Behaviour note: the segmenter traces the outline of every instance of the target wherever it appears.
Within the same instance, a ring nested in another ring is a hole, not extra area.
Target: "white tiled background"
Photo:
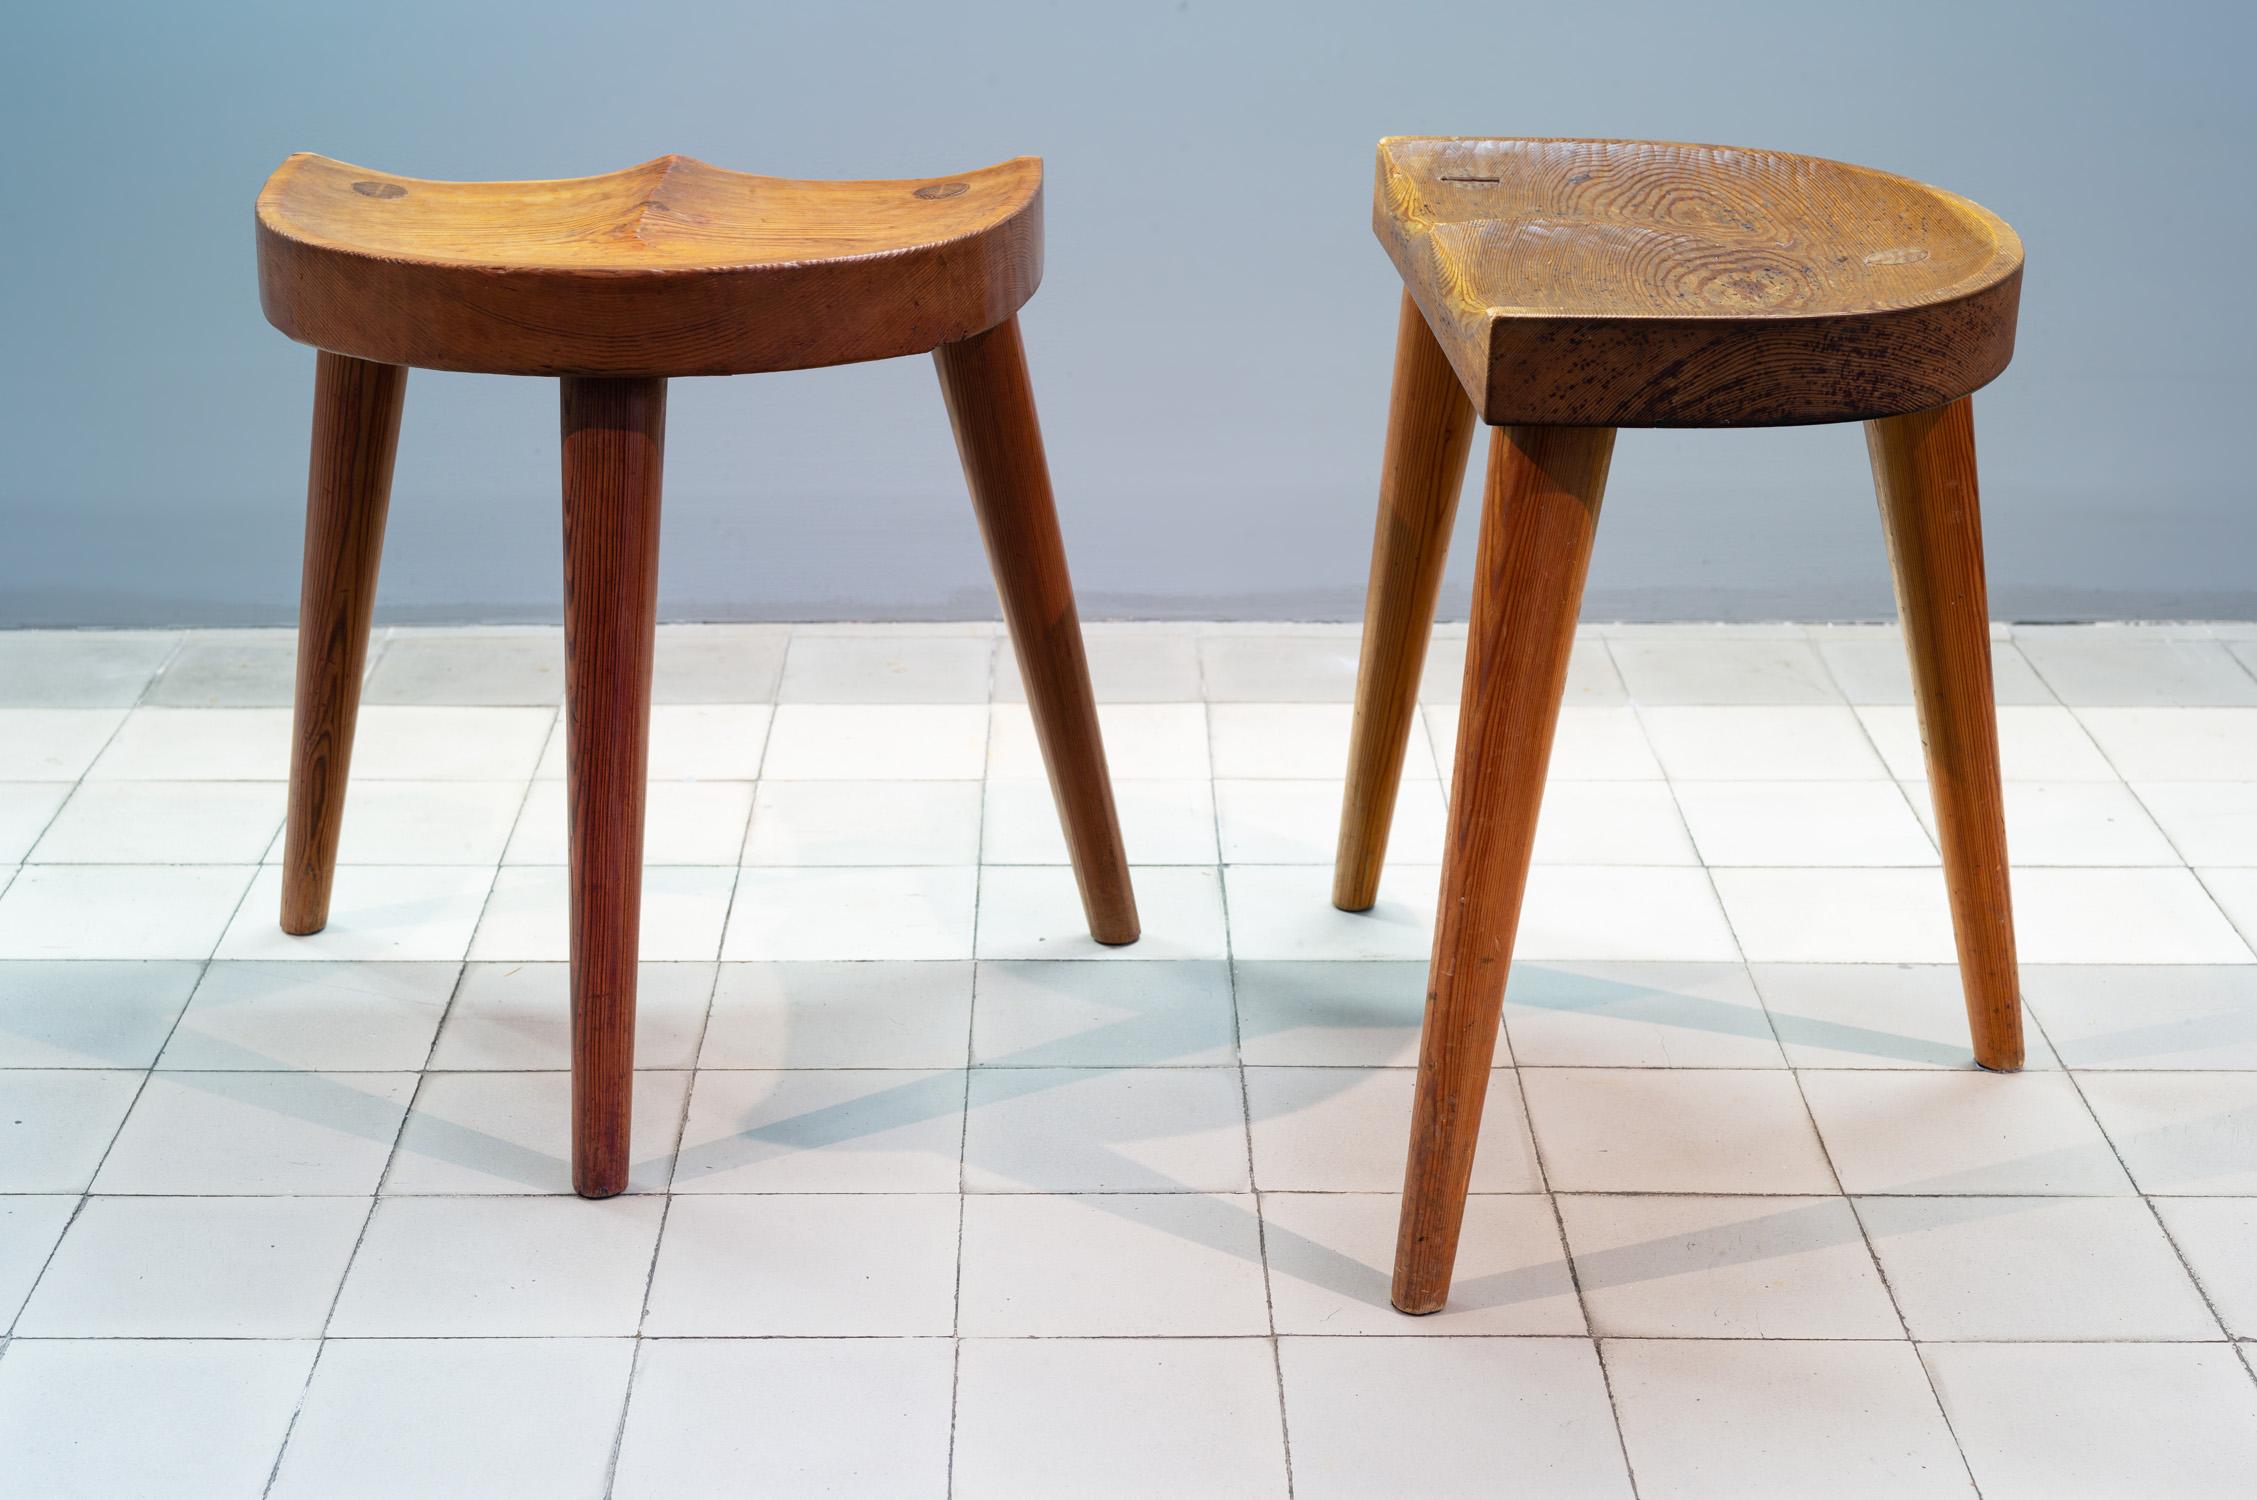
[[[1441,1316],[1406,1320],[1385,1302],[1464,631],[1438,632],[1379,909],[1349,917],[1327,902],[1356,634],[1336,626],[1091,626],[1090,649],[1147,936],[1125,951],[1087,940],[1009,652],[991,627],[668,627],[660,632],[633,1189],[599,1205],[567,1193],[560,644],[555,631],[389,631],[373,652],[331,928],[291,939],[275,926],[293,644],[277,632],[0,635],[0,1441],[10,1493],[188,1496],[1203,1495],[2240,1496],[2256,1482],[2257,1175],[2257,628],[2000,628],[1995,648],[2032,1067],[2016,1078],[1971,1071],[1901,642],[1870,627],[1602,627],[1579,636],[1453,1300]]]

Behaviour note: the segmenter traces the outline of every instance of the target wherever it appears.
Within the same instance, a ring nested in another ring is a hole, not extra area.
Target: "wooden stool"
[[[574,1182],[583,1196],[615,1195],[627,1184],[638,933],[666,379],[841,365],[932,351],[1094,938],[1108,945],[1134,942],[1139,931],[1016,315],[1041,279],[1041,161],[1025,157],[955,177],[913,181],[807,182],[747,176],[674,155],[605,176],[557,181],[458,183],[401,178],[300,153],[265,183],[257,213],[261,300],[269,322],[318,351],[281,923],[288,933],[314,933],[326,924],[407,367],[561,377]]]
[[[2023,1053],[2000,786],[1969,393],[1996,377],[2012,355],[2022,247],[2008,225],[1966,199],[1887,174],[1808,157],[1697,145],[1616,141],[1396,138],[1380,144],[1374,225],[1405,283],[1334,898],[1351,912],[1373,905],[1448,540],[1475,417],[1493,426],[1445,853],[1393,1289],[1403,1312],[1434,1312],[1446,1299],[1569,652],[1616,428],[1758,426],[1864,421],[1903,616],[1977,1062],[1990,1069],[2018,1069]]]

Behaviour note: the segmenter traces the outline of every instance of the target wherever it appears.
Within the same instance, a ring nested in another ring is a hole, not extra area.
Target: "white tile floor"
[[[2257,1476],[2257,659],[2246,629],[2115,627],[1999,630],[1997,672],[2031,1045],[2022,1077],[1972,1072],[1901,644],[1883,627],[1599,627],[1578,641],[1452,1305],[1415,1321],[1385,1304],[1464,630],[1437,632],[1381,904],[1362,917],[1331,909],[1328,872],[1357,649],[1348,626],[1093,626],[1090,647],[1147,936],[1127,951],[1087,941],[1015,668],[995,626],[699,626],[662,629],[650,807],[635,1162],[629,1193],[595,1205],[567,1193],[560,643],[554,630],[389,631],[373,656],[331,928],[296,940],[275,927],[292,648],[284,632],[0,634],[0,1437],[9,1493],[191,1496],[1202,1495],[2242,1496]]]

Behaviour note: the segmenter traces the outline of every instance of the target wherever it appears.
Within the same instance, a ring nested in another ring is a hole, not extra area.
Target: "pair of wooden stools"
[[[1477,416],[1492,432],[1442,883],[1393,1293],[1403,1311],[1435,1311],[1447,1292],[1569,651],[1616,427],[1748,427],[1864,420],[1906,630],[1977,1062],[2016,1069],[2021,1047],[1969,398],[2011,357],[2022,255],[2009,226],[1969,201],[1889,174],[1778,152],[1624,141],[1398,138],[1380,145],[1374,223],[1405,284],[1337,871],[1336,905],[1373,905],[1453,516]],[[625,1187],[666,378],[772,371],[933,352],[1092,931],[1105,944],[1133,943],[1139,928],[1015,314],[1041,276],[1040,163],[1028,157],[952,178],[808,183],[748,176],[673,156],[604,177],[549,182],[450,183],[401,178],[300,154],[273,174],[257,205],[261,294],[268,319],[319,354],[281,924],[307,934],[326,922],[407,366],[561,378],[574,1184],[591,1197]]]

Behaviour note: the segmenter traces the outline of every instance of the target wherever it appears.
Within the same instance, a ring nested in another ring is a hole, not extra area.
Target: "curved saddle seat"
[[[1398,137],[1379,145],[1374,226],[1482,418],[1492,424],[1733,427],[1865,420],[1938,407],[1986,384],[2006,367],[2012,352],[2023,252],[2012,228],[1970,200],[1905,178],[1818,158],[1728,147],[1639,141]]]
[[[676,155],[597,177],[545,181],[456,183],[398,177],[302,152],[287,159],[266,182],[256,205],[261,302],[268,320],[294,340],[383,364],[522,375],[662,376],[750,373],[920,354],[1004,323],[1035,291],[1041,276],[1041,160],[1027,156],[952,177],[895,181],[803,181],[742,174]]]

